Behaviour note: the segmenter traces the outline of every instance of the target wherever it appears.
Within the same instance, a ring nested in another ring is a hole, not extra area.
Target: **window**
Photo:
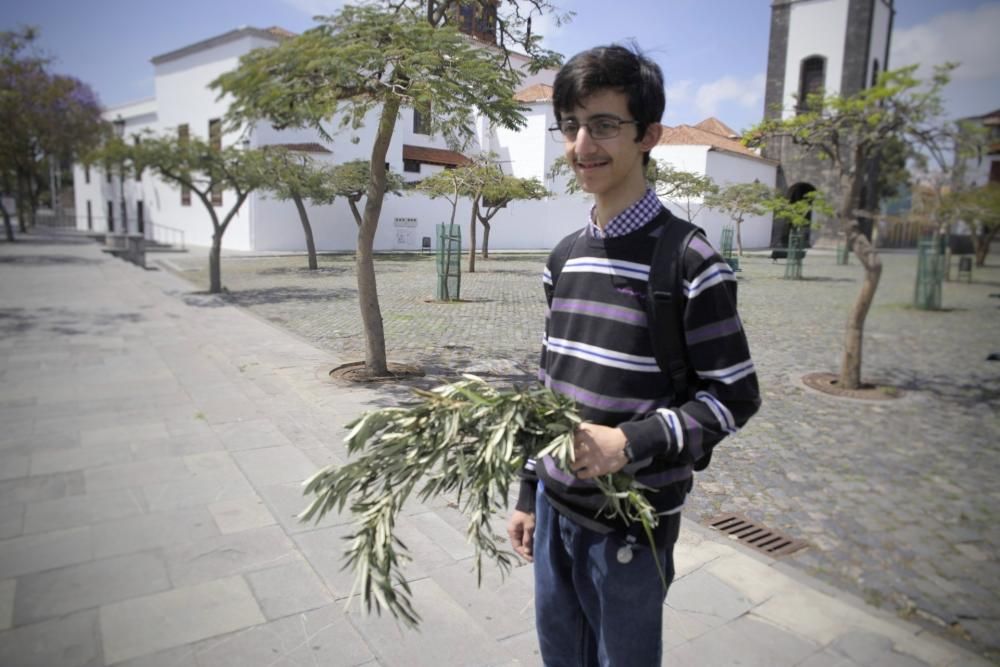
[[[92,205],[90,200],[86,200],[86,210],[87,230],[93,230],[93,224]]]
[[[106,166],[105,172],[106,178],[106,182],[110,184],[112,181],[112,175],[110,166]]]
[[[222,145],[222,130],[221,119],[210,119],[208,125],[208,135],[210,148],[217,151],[221,151]]]
[[[189,140],[189,126],[186,124],[180,124],[178,127],[178,138],[179,144],[186,144]],[[190,188],[182,184],[181,189],[181,206],[191,206],[191,195]]]
[[[1000,160],[996,160],[991,163],[990,168],[989,179],[989,183],[1000,183]]]
[[[431,135],[431,131],[430,104],[414,107],[413,112],[413,134]]]
[[[410,159],[403,159],[403,168],[404,172],[415,173],[420,173],[420,168],[421,164],[419,161]]]
[[[89,163],[84,165],[84,170],[85,182],[86,184],[90,184],[90,167]]]
[[[471,4],[462,4],[459,8],[459,30],[467,34],[472,34],[473,27],[473,23],[475,16],[475,7]]]
[[[137,209],[137,229],[138,233],[144,235],[145,231],[144,218],[144,204],[142,200],[138,200],[136,203]]]
[[[114,205],[112,200],[107,200],[107,231],[112,232],[114,231]]]
[[[802,60],[800,72],[800,83],[797,112],[802,113],[810,110],[809,95],[822,94],[825,86],[825,58],[821,56],[812,56]]]
[[[874,59],[873,66],[871,82],[870,86],[874,87],[878,81],[878,77],[880,73],[880,65],[878,59]]]
[[[222,151],[222,128],[221,119],[210,119],[208,125],[209,147],[215,151]],[[221,188],[217,185],[213,185],[210,195],[212,206],[222,206],[223,202],[223,193]]]

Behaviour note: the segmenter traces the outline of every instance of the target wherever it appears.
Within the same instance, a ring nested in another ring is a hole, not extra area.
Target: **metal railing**
[[[154,242],[178,247],[183,250],[186,249],[185,242],[185,234],[184,230],[179,229],[160,224],[146,221],[145,224],[145,235],[147,239]]]

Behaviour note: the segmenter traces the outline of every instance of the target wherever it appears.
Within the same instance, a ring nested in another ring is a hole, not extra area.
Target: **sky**
[[[762,118],[771,0],[552,0],[561,9],[576,12],[571,22],[558,26],[548,18],[533,21],[534,31],[544,36],[546,46],[568,56],[596,45],[633,40],[662,66],[667,83],[666,125],[693,124],[713,115],[737,130],[747,129]],[[314,25],[313,15],[334,12],[344,0],[173,0],[169,2],[141,0],[36,0],[21,2],[9,1],[0,16],[0,29],[8,30],[29,24],[40,28],[39,46],[54,60],[52,71],[75,76],[91,85],[104,105],[112,106],[153,96],[153,57],[242,26],[265,28],[276,25],[298,33]],[[896,13],[889,67],[920,63],[925,74],[934,63],[961,62],[944,94],[950,118],[982,115],[1000,106],[1000,0],[895,0]]]

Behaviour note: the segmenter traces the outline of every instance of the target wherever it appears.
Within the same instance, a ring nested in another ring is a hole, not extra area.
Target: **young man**
[[[694,236],[683,258],[684,294],[683,325],[689,362],[698,376],[687,400],[675,399],[669,377],[656,365],[645,310],[646,283],[656,240],[673,219],[647,184],[644,169],[661,134],[665,98],[661,71],[655,63],[621,46],[608,46],[585,51],[568,61],[555,78],[553,100],[556,123],[552,133],[565,143],[565,156],[583,190],[592,194],[595,202],[585,228],[574,235],[568,257],[551,254],[543,279],[549,307],[539,376],[546,386],[574,398],[584,419],[575,437],[575,460],[570,471],[560,470],[551,459],[529,461],[508,530],[514,550],[534,563],[536,619],[542,657],[548,667],[598,665],[624,667],[660,666],[662,650],[662,607],[667,593],[659,567],[669,583],[674,575],[672,553],[684,500],[692,485],[693,466],[725,436],[738,430],[760,406],[757,380],[736,306],[735,276],[702,235]],[[638,525],[625,525],[602,513],[602,497],[591,478],[625,469],[650,490],[645,493],[660,515],[653,548]],[[550,270],[565,259],[554,285]]]

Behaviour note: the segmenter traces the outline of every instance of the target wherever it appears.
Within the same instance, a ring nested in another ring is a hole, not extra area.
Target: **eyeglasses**
[[[586,126],[589,137],[596,140],[609,139],[619,135],[622,124],[636,124],[640,122],[633,120],[625,120],[612,116],[599,116],[582,123],[575,119],[564,119],[548,129],[556,141],[566,140],[571,141],[575,140],[581,127]]]

